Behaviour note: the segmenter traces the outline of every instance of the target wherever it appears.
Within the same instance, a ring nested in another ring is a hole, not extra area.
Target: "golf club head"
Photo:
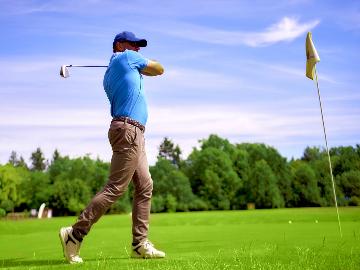
[[[70,76],[69,73],[67,66],[68,65],[62,65],[60,71],[60,76],[64,78],[68,78]]]

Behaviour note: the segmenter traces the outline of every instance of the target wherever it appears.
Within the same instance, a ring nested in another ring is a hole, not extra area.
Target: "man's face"
[[[135,42],[125,41],[124,43],[123,41],[124,49],[132,50],[137,52],[141,49],[140,48]]]

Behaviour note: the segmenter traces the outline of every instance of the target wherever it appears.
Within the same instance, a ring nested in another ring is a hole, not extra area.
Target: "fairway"
[[[95,226],[84,242],[81,253],[85,263],[81,265],[65,265],[57,230],[62,226],[69,225],[75,221],[74,217],[55,218],[44,220],[0,221],[0,269],[166,269],[360,269],[360,208],[340,208],[340,214],[342,221],[343,239],[340,238],[335,208],[312,208],[236,211],[193,212],[187,213],[155,214],[151,215],[150,238],[158,248],[164,250],[167,255],[166,259],[153,260],[129,259],[128,255],[131,239],[131,215],[105,215]]]

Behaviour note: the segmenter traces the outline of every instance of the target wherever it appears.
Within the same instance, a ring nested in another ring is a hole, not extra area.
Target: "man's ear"
[[[122,48],[121,43],[118,41],[116,41],[114,48],[114,52],[121,52],[122,50],[121,51]]]
[[[124,51],[124,47],[122,42],[117,41],[115,45],[115,50],[116,52],[120,52]]]

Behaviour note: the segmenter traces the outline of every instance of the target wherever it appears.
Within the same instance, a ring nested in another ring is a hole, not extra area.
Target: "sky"
[[[234,143],[263,143],[275,148],[287,159],[300,158],[307,146],[325,147],[318,97],[315,82],[305,77],[305,41],[307,32],[311,31],[314,43],[321,59],[317,68],[329,147],[355,145],[360,143],[360,1],[308,0],[248,0],[185,0],[181,1],[159,0],[155,2],[142,0],[123,1],[77,0],[68,1],[0,0],[0,164],[8,162],[11,151],[15,151],[29,163],[30,154],[39,146],[49,161],[55,149],[73,158],[87,155],[110,162],[111,149],[106,136],[111,119],[109,104],[102,86],[105,68],[71,68],[69,78],[64,79],[59,76],[60,65],[107,65],[112,53],[112,40],[117,33],[127,30],[148,41],[148,46],[139,52],[147,58],[159,61],[166,68],[163,76],[144,78],[145,89],[149,107],[149,116],[145,136],[149,163],[154,165],[161,141],[167,137],[180,146],[184,159],[204,139],[214,133]]]

